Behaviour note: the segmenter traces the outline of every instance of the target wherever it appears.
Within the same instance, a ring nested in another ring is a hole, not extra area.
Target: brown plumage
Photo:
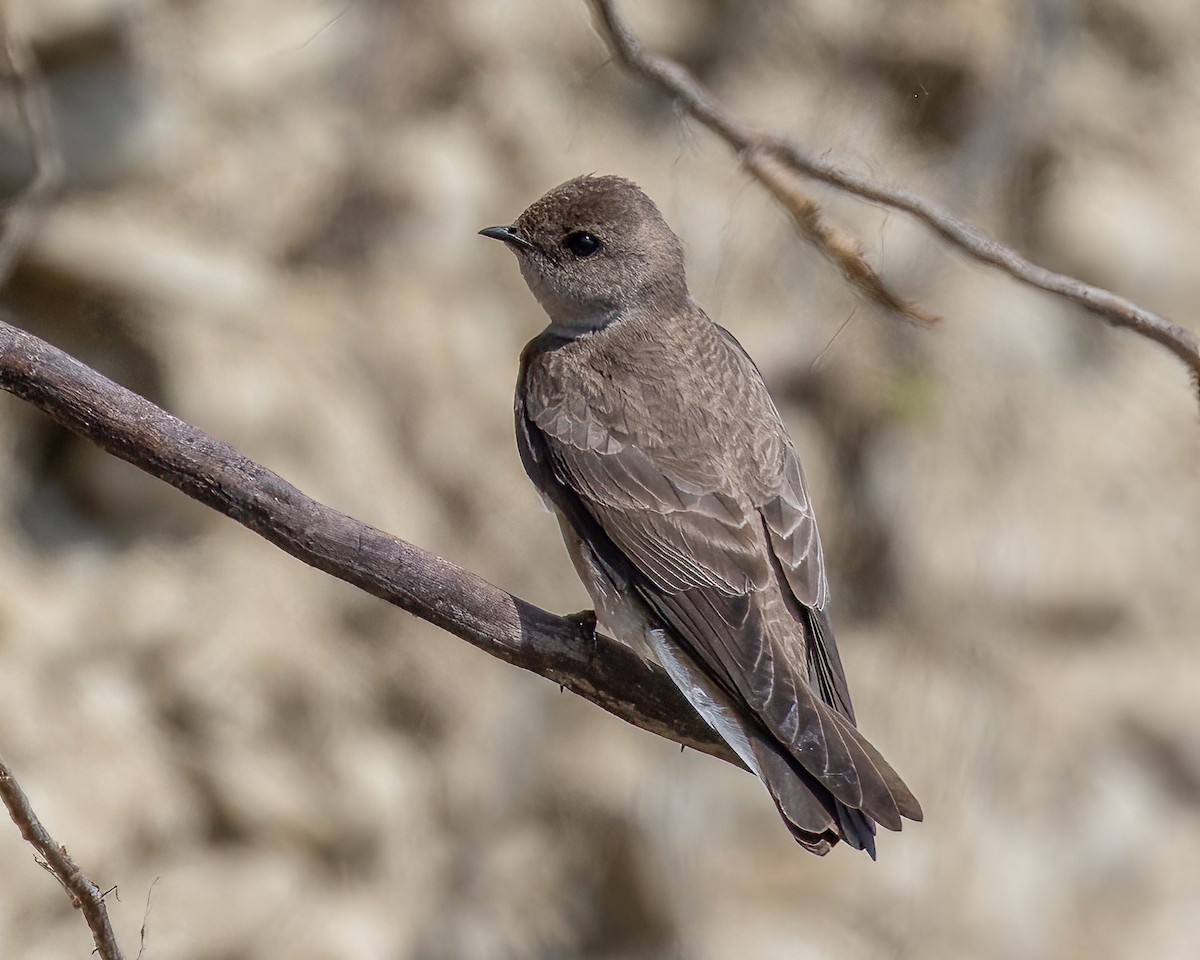
[[[523,352],[516,401],[517,437],[525,469],[560,521],[570,555],[607,630],[654,653],[695,707],[763,780],[795,839],[821,855],[840,839],[873,855],[875,823],[899,830],[902,818],[921,820],[921,807],[895,772],[859,733],[828,614],[829,591],[816,524],[795,450],[754,364],[730,333],[712,323],[687,293],[682,247],[650,199],[632,182],[614,177],[582,177],[559,186],[529,207],[513,226],[480,231],[507,243],[517,254],[524,277],[552,322]]]

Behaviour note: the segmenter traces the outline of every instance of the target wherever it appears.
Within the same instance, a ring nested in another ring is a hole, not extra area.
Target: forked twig
[[[825,155],[811,155],[798,141],[760,130],[729,111],[683,66],[671,58],[647,50],[616,12],[613,0],[589,0],[605,43],[619,62],[672,97],[690,115],[722,139],[740,155],[752,173],[786,204],[811,240],[843,266],[851,283],[868,297],[923,323],[929,319],[923,311],[911,312],[887,302],[887,287],[874,285],[875,270],[860,256],[856,259],[848,252],[859,249],[854,241],[826,240],[822,230],[806,228],[803,221],[820,217],[814,203],[795,181],[787,182],[786,172],[820,181],[858,198],[910,214],[955,248],[1025,284],[1056,295],[1089,310],[1115,326],[1126,328],[1167,348],[1188,367],[1196,390],[1200,393],[1200,346],[1194,333],[1114,293],[1036,265],[1012,249],[923,196],[848,171]],[[762,156],[771,156],[779,166],[764,165]],[[789,202],[780,194],[794,193],[796,200]],[[859,260],[866,268],[854,266]]]
[[[76,908],[81,910],[94,939],[96,951],[103,960],[124,960],[109,920],[103,894],[98,886],[82,873],[62,846],[53,839],[37,817],[27,797],[5,762],[0,758],[0,797],[24,839],[34,847],[48,871],[54,876],[67,892]]]

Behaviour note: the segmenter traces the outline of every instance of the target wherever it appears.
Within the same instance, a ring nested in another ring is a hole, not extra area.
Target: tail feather
[[[875,860],[875,821],[862,811],[849,807],[838,800],[794,759],[782,746],[764,734],[751,740],[758,763],[757,774],[766,787],[794,838],[812,852],[823,855],[840,840],[855,849],[864,850]]]
[[[876,821],[891,830],[899,830],[901,816],[919,820],[922,812],[909,791],[877,752],[848,721],[820,704],[862,763],[859,768],[874,775],[864,776],[862,809],[847,805],[801,764],[791,751],[762,725],[742,711],[681,646],[670,643],[660,631],[651,631],[651,645],[662,664],[698,712],[729,744],[766,787],[795,840],[816,855],[824,855],[840,840],[875,857]]]

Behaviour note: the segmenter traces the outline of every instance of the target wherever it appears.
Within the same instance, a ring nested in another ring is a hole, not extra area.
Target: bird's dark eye
[[[586,258],[598,252],[603,246],[602,241],[594,235],[586,231],[576,231],[567,235],[563,241],[563,245],[570,253],[579,258]]]

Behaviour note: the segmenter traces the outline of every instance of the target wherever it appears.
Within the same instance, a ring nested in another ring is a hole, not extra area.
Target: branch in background
[[[595,633],[594,622],[559,617],[508,594],[469,571],[312,500],[272,472],[29,333],[0,321],[0,388],[34,404],[66,428],[233,519],[304,562],[394,604],[505,661],[544,676],[632,724],[673,741],[742,766],[735,754],[694,711],[666,673],[621,643]]]
[[[59,882],[71,898],[74,906],[81,910],[92,933],[97,952],[103,960],[123,960],[123,955],[117,943],[108,917],[103,895],[98,886],[84,875],[75,864],[65,849],[50,836],[34,812],[27,797],[5,762],[0,758],[0,796],[24,839],[36,849],[45,867]]]
[[[749,172],[769,190],[791,214],[806,239],[841,268],[848,282],[867,299],[920,325],[934,324],[938,318],[894,293],[867,258],[860,244],[848,232],[833,226],[824,218],[819,205],[807,192],[785,164],[774,162],[763,135],[723,108],[687,69],[670,58],[647,51],[620,18],[609,0],[589,0],[595,12],[605,41],[614,57],[633,72],[649,80],[672,96],[688,113],[723,139],[740,154]]]
[[[7,205],[0,233],[0,288],[7,281],[18,257],[22,252],[43,203],[57,191],[63,176],[63,163],[53,122],[46,85],[34,59],[22,38],[9,28],[7,13],[0,9],[0,76],[14,94],[20,121],[28,136],[33,168],[32,178]]]
[[[847,231],[831,224],[823,215],[819,204],[801,188],[791,170],[770,152],[751,148],[743,152],[743,162],[752,175],[762,183],[791,214],[806,238],[839,266],[848,281],[870,300],[918,324],[933,325],[939,318],[910,301],[900,297],[889,288],[870,262],[856,238]]]
[[[619,62],[672,97],[690,115],[721,138],[743,158],[752,174],[784,201],[812,242],[846,268],[855,262],[853,255],[843,262],[840,251],[857,249],[857,244],[827,243],[819,231],[806,228],[804,219],[814,217],[815,204],[795,181],[784,186],[783,172],[818,180],[859,198],[908,213],[926,225],[948,243],[977,260],[1000,269],[1018,281],[1059,296],[1093,312],[1115,326],[1124,327],[1167,348],[1189,368],[1196,389],[1200,393],[1200,348],[1194,333],[1118,295],[1032,263],[1013,250],[928,199],[901,188],[891,187],[847,171],[827,158],[811,156],[798,142],[758,129],[727,110],[688,70],[672,59],[646,50],[615,10],[612,0],[589,0],[606,45]],[[871,267],[856,253],[863,266],[858,273],[848,269],[847,277],[866,297],[890,307],[869,278],[879,279]],[[762,155],[773,157],[783,169],[762,166]],[[899,310],[911,319],[923,320],[927,315]],[[791,203],[780,191],[801,199]]]

